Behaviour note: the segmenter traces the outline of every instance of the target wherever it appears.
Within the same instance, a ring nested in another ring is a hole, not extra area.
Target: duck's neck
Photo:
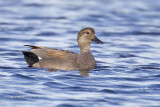
[[[83,52],[90,52],[90,44],[86,44],[88,45],[84,44],[84,45],[82,44],[78,46],[80,47],[80,53]]]

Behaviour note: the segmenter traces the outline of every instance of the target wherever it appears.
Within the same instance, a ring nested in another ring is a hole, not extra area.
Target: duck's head
[[[90,45],[92,41],[103,44],[103,42],[96,37],[95,32],[93,28],[88,27],[86,28],[85,28],[79,31],[77,40],[78,42],[78,44],[81,50],[87,50],[85,51],[90,50],[89,47],[90,49]]]

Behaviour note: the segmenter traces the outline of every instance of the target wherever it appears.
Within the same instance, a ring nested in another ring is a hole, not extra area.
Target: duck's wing
[[[72,56],[77,55],[79,54],[76,53],[71,51],[63,50],[56,49],[44,47],[35,46],[31,45],[25,45],[23,46],[28,46],[32,49],[30,51],[37,55],[40,59],[47,58],[54,58],[58,59],[56,58],[63,59],[68,58],[71,54],[71,56],[74,55]]]

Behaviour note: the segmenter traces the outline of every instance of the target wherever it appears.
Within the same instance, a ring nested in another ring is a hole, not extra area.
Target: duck
[[[75,69],[82,70],[94,69],[97,67],[95,59],[90,50],[90,45],[93,41],[98,43],[103,44],[104,42],[97,38],[95,34],[95,30],[94,29],[90,27],[86,27],[86,28],[81,29],[78,33],[77,39],[78,45],[80,49],[80,53],[76,53],[71,51],[65,50],[56,49],[45,47],[30,45],[23,45],[32,48],[28,51],[22,51],[25,60],[29,66],[29,67],[44,68],[60,70],[77,70]]]

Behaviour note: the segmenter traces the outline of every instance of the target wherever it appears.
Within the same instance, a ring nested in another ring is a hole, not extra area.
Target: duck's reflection
[[[89,74],[90,70],[79,70],[80,76],[89,76]]]
[[[52,72],[57,72],[57,69],[47,69],[47,71]]]
[[[79,70],[80,77],[81,76],[89,76],[90,69],[88,70]],[[49,69],[46,71],[53,72],[57,72],[59,70],[55,69]]]

